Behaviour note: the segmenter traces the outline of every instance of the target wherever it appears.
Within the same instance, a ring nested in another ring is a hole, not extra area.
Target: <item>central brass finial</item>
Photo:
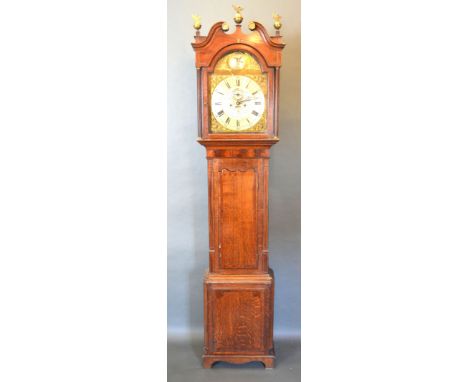
[[[239,5],[233,4],[233,8],[236,12],[236,13],[234,17],[234,22],[235,20],[236,24],[240,24],[242,22],[243,18],[243,17],[240,12],[243,11],[244,8],[243,7]]]

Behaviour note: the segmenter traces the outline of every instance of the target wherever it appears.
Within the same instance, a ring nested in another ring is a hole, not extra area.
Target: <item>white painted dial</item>
[[[221,81],[216,87],[212,93],[211,98],[211,111],[218,122],[227,129],[234,131],[242,131],[253,127],[260,119],[265,111],[265,97],[259,85],[253,80],[245,76],[233,75]]]

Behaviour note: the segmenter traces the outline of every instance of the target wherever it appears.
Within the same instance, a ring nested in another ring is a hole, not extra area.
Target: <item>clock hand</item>
[[[250,98],[242,99],[235,102],[239,105],[242,103],[247,102],[249,101],[258,99],[258,97],[254,97]]]

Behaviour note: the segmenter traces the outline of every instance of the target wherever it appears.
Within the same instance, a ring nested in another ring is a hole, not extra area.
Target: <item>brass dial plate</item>
[[[209,76],[210,110],[210,132],[215,133],[233,133],[240,132],[233,129],[227,128],[217,120],[211,109],[211,98],[216,88],[223,80],[235,78],[234,76],[242,76],[247,77],[256,83],[262,91],[267,104],[268,97],[267,74],[263,73],[260,66],[253,56],[246,52],[236,51],[223,56],[217,63],[213,72]],[[267,106],[258,121],[249,128],[242,129],[242,133],[247,132],[264,132],[267,128],[266,124],[267,112],[268,107]]]

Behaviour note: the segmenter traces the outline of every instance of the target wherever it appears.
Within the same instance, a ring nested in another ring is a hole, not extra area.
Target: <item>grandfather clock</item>
[[[248,24],[249,33],[243,33],[241,24],[243,19],[240,6],[235,6],[235,29],[232,33],[227,22],[218,22],[212,26],[207,36],[200,35],[200,18],[194,15],[195,40],[192,44],[194,50],[197,73],[199,143],[205,146],[208,166],[209,228],[209,267],[204,280],[204,344],[203,367],[208,368],[218,361],[237,363],[260,361],[268,368],[274,367],[275,355],[273,341],[274,276],[268,262],[268,182],[270,147],[278,141],[278,112],[279,72],[284,45],[279,32],[281,25],[280,16],[273,14],[276,35],[270,37],[264,26],[254,20]]]

